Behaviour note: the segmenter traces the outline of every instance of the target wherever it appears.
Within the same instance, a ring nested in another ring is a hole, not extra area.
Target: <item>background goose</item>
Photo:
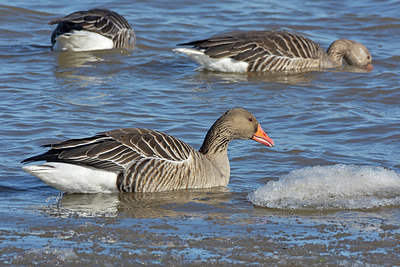
[[[26,159],[22,162],[42,161],[43,160],[48,162],[41,165],[24,166],[23,170],[41,179],[50,186],[69,193],[86,193],[128,191],[137,192],[151,192],[195,188],[208,188],[228,185],[230,175],[230,167],[227,152],[228,143],[234,139],[252,139],[268,146],[273,147],[274,143],[261,128],[254,115],[243,109],[232,109],[223,114],[213,125],[208,132],[201,147],[198,151],[185,143],[167,134],[152,130],[136,128],[119,129],[106,132],[88,138],[68,140],[60,143],[47,145],[51,149],[44,154]]]
[[[180,45],[194,46],[194,48],[177,48],[175,51],[188,55],[205,68],[210,70],[226,72],[285,71],[298,71],[312,69],[340,67],[344,58],[348,64],[366,68],[372,70],[372,58],[367,48],[363,45],[354,41],[346,39],[339,39],[331,44],[326,53],[321,46],[308,38],[300,35],[284,31],[249,31],[220,37],[216,37],[185,43]]]
[[[70,14],[63,18],[56,19],[49,22],[50,25],[57,24],[57,28],[53,31],[51,38],[52,46],[53,50],[64,51],[84,51],[108,49],[116,48],[133,49],[135,45],[135,33],[125,18],[115,12],[105,9],[92,9],[87,11],[78,11]]]

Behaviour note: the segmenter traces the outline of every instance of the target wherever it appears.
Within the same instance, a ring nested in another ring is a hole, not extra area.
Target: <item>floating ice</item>
[[[380,167],[370,167],[340,164],[331,166],[321,166],[309,167],[293,171],[283,176],[277,181],[272,181],[254,191],[248,195],[248,200],[255,205],[264,207],[282,209],[367,209],[377,207],[395,205],[400,205],[400,173]]]

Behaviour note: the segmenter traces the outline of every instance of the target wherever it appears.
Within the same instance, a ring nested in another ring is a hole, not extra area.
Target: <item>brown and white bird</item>
[[[306,37],[301,35],[284,31],[249,31],[235,34],[205,39],[182,44],[181,45],[191,46],[194,48],[178,48],[173,50],[187,55],[206,69],[215,71],[228,72],[260,72],[283,71],[304,71],[325,68],[333,68],[342,66],[344,59],[348,64],[372,70],[372,57],[367,48],[363,45],[354,41],[346,39],[339,39],[332,43],[326,53],[320,45]]]
[[[49,22],[50,25],[57,24],[56,28],[53,32],[51,37],[52,49],[59,51],[82,51],[99,50],[117,48],[127,49],[131,50],[134,49],[135,43],[135,35],[134,31],[125,18],[113,11],[105,9],[92,9],[87,11],[78,11],[68,15],[63,18],[55,19]]]
[[[153,192],[184,189],[195,189],[227,186],[230,176],[230,167],[227,150],[230,141],[236,139],[252,139],[270,147],[274,145],[273,140],[264,132],[254,116],[244,109],[232,109],[223,114],[210,128],[199,151],[176,138],[164,133],[148,129],[134,128],[119,129],[101,133],[89,138],[73,139],[56,144],[45,145],[51,149],[43,154],[26,159],[21,162],[47,161],[40,165],[32,165],[24,166],[23,170],[41,179],[49,185],[67,193],[106,193],[122,191],[135,192]]]

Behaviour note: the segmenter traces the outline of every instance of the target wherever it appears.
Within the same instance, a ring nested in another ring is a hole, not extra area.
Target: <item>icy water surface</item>
[[[72,0],[67,5],[61,2],[16,0],[0,2],[0,15],[0,154],[0,261],[1,265],[248,265],[400,265],[400,180],[400,87],[400,21],[398,12],[400,5],[397,1],[372,1],[340,3],[329,1],[244,1],[137,1],[82,2]],[[228,188],[146,194],[76,194],[59,196],[59,192],[21,170],[20,160],[45,151],[41,145],[66,139],[89,136],[102,131],[124,127],[143,127],[168,132],[198,149],[208,129],[223,112],[234,107],[243,107],[252,112],[275,143],[274,149],[249,140],[234,141],[230,144],[231,178]],[[346,66],[342,69],[294,74],[227,74],[199,70],[197,64],[173,52],[177,44],[237,30],[283,30],[303,33],[326,48],[336,39],[347,38],[363,43],[371,52],[375,69],[370,73]],[[137,33],[137,48],[131,53],[116,51],[60,53],[50,51],[50,36],[54,27],[47,24],[53,18],[95,7],[109,8],[124,15]]]

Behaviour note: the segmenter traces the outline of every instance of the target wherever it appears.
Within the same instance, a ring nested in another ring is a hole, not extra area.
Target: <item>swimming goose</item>
[[[51,148],[46,153],[23,160],[22,162],[47,161],[40,165],[32,165],[24,166],[23,170],[41,179],[49,185],[67,193],[106,193],[122,191],[137,192],[152,192],[185,189],[195,189],[227,186],[230,176],[230,167],[227,152],[228,143],[234,139],[252,139],[270,147],[274,145],[273,140],[267,136],[253,115],[244,109],[232,109],[223,114],[210,128],[199,151],[176,138],[164,133],[148,129],[134,128],[119,129],[101,133],[89,138],[73,139],[56,144],[45,145]]]
[[[86,11],[78,11],[70,14],[63,18],[56,19],[49,22],[49,25],[58,24],[51,37],[52,49],[60,51],[82,51],[99,50],[116,48],[133,49],[135,45],[135,33],[125,18],[115,12],[105,9],[93,9]]]
[[[313,69],[341,67],[344,58],[348,64],[366,68],[372,70],[372,58],[367,48],[363,45],[354,41],[346,39],[339,39],[331,44],[326,53],[321,46],[308,38],[297,34],[284,31],[251,31],[219,37],[214,37],[182,44],[179,45],[193,46],[193,48],[178,48],[173,50],[188,55],[206,69],[224,72],[257,72],[280,71],[303,71]]]

